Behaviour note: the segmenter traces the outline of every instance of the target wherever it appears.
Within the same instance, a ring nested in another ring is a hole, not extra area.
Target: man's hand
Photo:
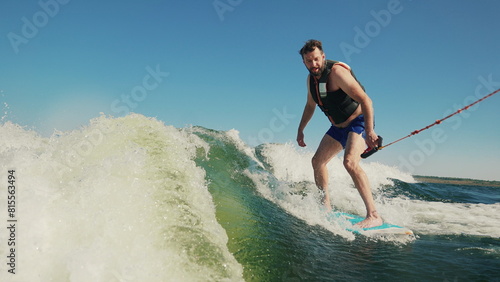
[[[300,147],[306,147],[306,145],[304,141],[304,135],[302,131],[298,131],[297,138],[297,142]]]
[[[371,131],[366,133],[366,137],[365,140],[368,147],[373,148],[378,147],[378,135],[373,131]]]

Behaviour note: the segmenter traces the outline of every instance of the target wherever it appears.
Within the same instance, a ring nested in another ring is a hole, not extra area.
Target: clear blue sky
[[[297,52],[306,40],[313,38],[322,40],[327,58],[348,62],[374,102],[377,133],[390,142],[425,126],[472,101],[500,87],[500,42],[498,17],[500,2],[495,0],[475,1],[427,1],[395,0],[334,1],[330,0],[254,1],[245,0],[151,1],[42,0],[38,1],[3,1],[0,13],[1,32],[0,97],[8,106],[8,120],[31,127],[47,137],[55,129],[64,130],[79,128],[101,112],[119,117],[130,111],[157,118],[169,125],[180,127],[195,125],[222,130],[237,129],[244,141],[252,145],[264,142],[295,142],[296,132],[305,102],[307,72]],[[416,174],[500,180],[500,130],[496,123],[500,118],[500,93],[463,115],[387,148],[368,160],[396,166]],[[318,110],[305,132],[309,150],[314,150],[328,126],[327,118]]]

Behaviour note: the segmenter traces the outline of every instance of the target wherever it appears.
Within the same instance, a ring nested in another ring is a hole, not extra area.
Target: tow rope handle
[[[378,136],[378,144],[377,146],[372,148],[370,147],[369,147],[361,154],[361,158],[365,159],[377,152],[379,149],[380,148],[381,150],[382,146],[383,138],[380,136]]]
[[[367,148],[361,156],[362,158],[366,158],[378,151],[393,144],[401,141],[412,136],[417,134],[434,126],[440,124],[445,120],[455,115],[460,113],[465,110],[467,110],[472,106],[496,94],[500,92],[499,88],[491,93],[462,108],[451,114],[441,119],[437,120],[433,123],[419,130],[416,130],[412,132],[408,135],[390,143],[384,146],[382,146],[382,137],[378,136],[379,137],[378,142],[378,146],[374,148]]]

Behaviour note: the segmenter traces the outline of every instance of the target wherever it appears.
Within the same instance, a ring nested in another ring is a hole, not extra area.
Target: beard
[[[308,69],[311,75],[316,76],[321,76],[321,75],[325,69],[326,67],[326,60],[324,60],[321,66],[317,69],[314,68]]]

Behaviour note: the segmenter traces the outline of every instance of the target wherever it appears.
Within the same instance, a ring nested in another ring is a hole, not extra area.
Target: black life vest
[[[354,100],[340,88],[336,91],[327,92],[327,81],[333,65],[339,63],[339,61],[327,60],[325,69],[322,73],[319,79],[311,75],[310,74],[309,89],[313,99],[333,124],[339,124],[345,121],[355,112],[359,105],[359,103]],[[352,70],[350,70],[353,77],[357,80]],[[364,88],[360,83],[360,86],[364,89]]]

